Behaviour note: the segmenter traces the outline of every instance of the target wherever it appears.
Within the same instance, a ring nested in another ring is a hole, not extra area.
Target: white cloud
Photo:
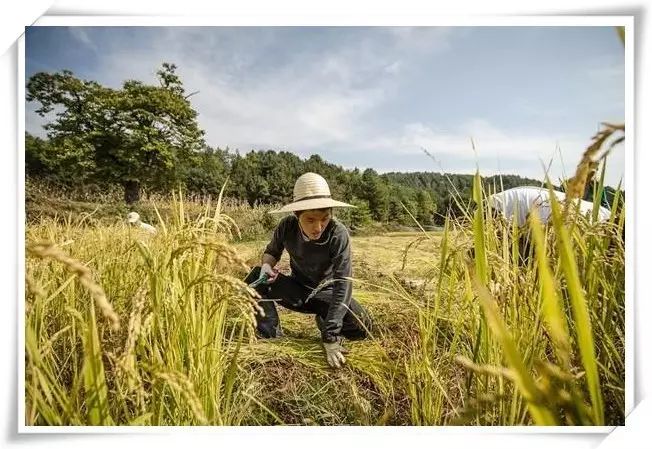
[[[260,147],[301,149],[338,142],[343,142],[355,135],[361,125],[361,116],[381,103],[385,96],[382,78],[359,86],[355,84],[368,72],[381,71],[386,65],[383,58],[360,55],[355,48],[343,48],[297,60],[285,66],[261,67],[253,54],[244,54],[237,58],[236,66],[223,65],[228,61],[235,61],[232,57],[220,53],[217,36],[207,39],[206,46],[214,45],[212,59],[206,60],[204,56],[189,51],[183,40],[193,39],[194,30],[188,33],[163,33],[153,47],[128,53],[118,52],[108,53],[98,72],[110,74],[110,84],[117,85],[126,78],[140,78],[152,83],[155,72],[163,60],[174,62],[179,66],[178,71],[188,91],[200,91],[190,99],[199,113],[199,121],[210,144],[223,147],[228,146],[246,150],[255,145]],[[249,51],[258,51],[266,46],[264,42]],[[212,52],[206,47],[206,55]]]
[[[421,123],[414,123],[406,125],[399,140],[400,145],[404,148],[415,147],[422,147],[439,154],[466,154],[473,155],[473,144],[479,157],[497,155],[506,158],[532,160],[549,157],[555,150],[556,146],[563,143],[575,148],[582,145],[582,141],[575,136],[550,136],[538,134],[528,135],[508,132],[494,126],[486,120],[480,119],[473,119],[464,123],[455,130],[447,130],[437,131]]]
[[[449,48],[451,36],[454,30],[458,35],[466,34],[464,28],[446,27],[389,27],[385,30],[396,39],[395,45],[402,51],[411,50],[422,52],[432,52],[441,51]]]
[[[97,47],[90,37],[86,30],[81,27],[69,27],[68,29],[73,37],[87,47],[94,51],[97,51]]]
[[[593,129],[585,135],[571,135],[523,134],[504,130],[491,124],[488,120],[476,118],[470,120],[451,130],[439,130],[420,122],[408,123],[397,133],[387,133],[368,138],[362,138],[351,146],[378,155],[379,164],[384,161],[394,161],[394,168],[389,164],[379,167],[379,171],[418,171],[473,172],[478,165],[483,175],[503,174],[516,174],[540,179],[545,175],[544,167],[549,167],[549,174],[553,181],[572,175],[584,151],[589,144]],[[624,147],[615,148],[607,174],[607,182],[615,185],[623,174]],[[421,155],[423,163],[411,166],[401,164],[401,159],[418,159]],[[427,150],[435,160],[430,159],[423,150]],[[471,138],[475,147],[474,152]]]
[[[390,74],[397,74],[401,69],[403,65],[403,63],[402,62],[397,60],[389,64],[384,67],[384,71]]]
[[[190,99],[199,113],[199,121],[210,144],[247,149],[255,145],[276,148],[292,148],[297,150],[329,144],[351,142],[357,136],[366,134],[364,116],[382,103],[391,89],[397,74],[404,69],[410,51],[438,51],[447,45],[450,29],[401,27],[397,28],[380,28],[323,48],[289,55],[287,63],[264,65],[266,51],[277,52],[287,43],[280,40],[275,29],[256,29],[256,33],[247,33],[227,28],[202,29],[198,28],[161,28],[147,35],[148,39],[135,45],[112,37],[103,46],[103,55],[96,69],[100,82],[117,88],[125,79],[139,79],[145,82],[155,82],[155,73],[163,61],[176,63],[187,91],[200,91]],[[80,43],[91,48],[97,48],[87,28],[71,27],[70,32]],[[383,34],[391,37],[390,41],[382,40]]]

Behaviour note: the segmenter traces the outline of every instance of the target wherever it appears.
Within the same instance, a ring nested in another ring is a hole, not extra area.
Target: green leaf
[[[593,421],[595,425],[604,425],[603,403],[595,352],[593,335],[590,316],[569,234],[564,222],[559,204],[550,186],[550,193],[553,223],[556,234],[557,247],[561,261],[561,266],[567,285],[574,321],[582,364],[586,373],[586,380],[592,404]]]
[[[94,306],[90,305],[90,323],[85,332],[84,345],[84,357],[83,370],[86,405],[89,425],[113,425],[113,421],[110,415],[108,399],[108,388],[106,382],[101,349],[96,324]]]

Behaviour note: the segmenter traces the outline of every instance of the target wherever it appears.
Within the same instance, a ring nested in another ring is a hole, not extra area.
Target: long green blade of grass
[[[557,245],[562,270],[565,276],[574,320],[574,327],[576,332],[582,362],[586,375],[587,385],[591,399],[594,425],[604,425],[604,413],[602,395],[597,364],[590,316],[578,270],[568,231],[565,226],[564,219],[561,214],[560,206],[549,186],[554,229],[557,235]]]
[[[570,347],[567,324],[561,301],[559,299],[553,275],[548,264],[544,234],[537,212],[530,215],[530,227],[534,242],[539,280],[541,286],[542,304],[543,314],[548,326],[558,356],[564,367],[569,368],[569,355]]]
[[[92,425],[114,425],[110,415],[108,399],[108,390],[105,378],[104,368],[102,360],[102,354],[97,329],[95,316],[94,305],[90,304],[90,321],[85,331],[84,348],[84,364],[83,371],[86,402],[89,424]]]
[[[479,296],[480,302],[489,326],[501,345],[507,363],[513,372],[515,384],[527,402],[528,408],[536,424],[541,425],[557,425],[556,419],[549,409],[543,404],[537,387],[534,380],[524,364],[522,355],[519,352],[514,341],[509,332],[502,318],[495,302],[486,288],[477,277],[473,277],[476,290]]]
[[[485,241],[484,211],[483,205],[481,179],[478,171],[476,173],[473,182],[473,197],[476,207],[474,212],[473,229],[475,256],[475,265],[479,278],[485,286],[488,279],[487,259]]]

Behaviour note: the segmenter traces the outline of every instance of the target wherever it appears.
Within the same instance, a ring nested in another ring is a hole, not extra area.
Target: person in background
[[[134,212],[130,212],[127,216],[127,222],[132,226],[137,227],[151,234],[156,234],[157,232],[156,228],[149,224],[142,222],[138,213]]]
[[[546,224],[551,220],[552,212],[550,198],[550,191],[546,188],[530,186],[523,186],[506,190],[489,196],[487,200],[494,216],[500,216],[510,223],[514,220],[519,228],[518,235],[518,243],[521,263],[526,264],[532,251],[530,233],[527,222],[530,213],[537,213],[541,223]],[[592,202],[575,198],[571,207],[581,215],[587,217],[591,217],[594,206]],[[598,212],[598,223],[609,219],[611,211],[599,205]],[[552,191],[561,206],[567,199],[564,192]],[[498,232],[502,232],[499,227]]]
[[[264,339],[281,336],[282,332],[275,302],[292,311],[314,315],[319,329],[328,364],[334,368],[339,368],[345,363],[343,339],[358,340],[366,338],[371,331],[372,323],[369,314],[352,296],[351,278],[352,274],[351,241],[346,227],[333,217],[333,207],[355,207],[332,199],[328,184],[322,176],[309,172],[300,176],[294,185],[293,202],[272,213],[292,213],[280,221],[262,257],[261,266],[254,268],[244,281],[254,285],[261,298],[259,302],[265,315],[257,314],[257,334]],[[275,268],[284,250],[288,252],[290,259],[291,275],[285,276]]]
[[[550,191],[546,188],[526,186],[509,189],[492,195],[488,197],[489,205],[495,210],[500,211],[506,220],[515,219],[519,227],[526,225],[528,216],[532,211],[536,209],[539,215],[541,222],[545,224],[550,220],[552,212],[550,202]],[[584,216],[591,214],[594,206],[592,202],[577,199],[572,206],[579,207],[579,213]],[[598,212],[598,221],[605,221],[609,219],[610,215],[610,210],[599,205]],[[565,192],[553,191],[558,202],[563,203],[566,199]]]

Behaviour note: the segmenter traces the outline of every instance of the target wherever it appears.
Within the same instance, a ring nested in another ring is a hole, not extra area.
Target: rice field
[[[373,336],[365,341],[345,342],[347,363],[338,371],[327,366],[314,317],[280,309],[284,337],[259,340],[255,334],[256,293],[242,279],[258,263],[275,223],[267,213],[271,205],[252,207],[226,199],[189,198],[179,194],[144,196],[136,210],[159,231],[154,236],[126,223],[127,206],[114,200],[122,191],[87,192],[84,184],[71,197],[33,187],[26,194],[24,307],[21,341],[23,423],[28,426],[256,426],[260,425],[463,426],[609,426],[625,424],[625,203],[618,185],[608,221],[598,221],[598,201],[589,216],[579,214],[572,202],[551,201],[551,221],[542,224],[533,213],[523,229],[493,213],[486,197],[500,188],[485,183],[478,169],[470,198],[462,197],[451,182],[451,194],[463,214],[447,218],[442,230],[353,236],[353,295],[374,318]],[[149,150],[162,153],[160,165],[170,165],[202,140],[188,96],[184,116],[169,142],[155,138],[155,132],[102,137],[106,116],[94,128],[72,114],[65,122],[68,103],[59,101],[65,110],[49,129],[51,141],[32,154],[35,174],[47,175],[45,167],[69,167],[82,152],[68,147],[82,141],[97,146],[92,166],[107,153],[115,166],[141,162],[113,157],[113,141],[122,154],[143,139]],[[564,188],[568,199],[580,198],[592,182],[595,201],[603,196],[607,152],[623,139],[624,125],[602,124]],[[121,91],[96,90],[80,99],[106,98],[98,107],[118,102],[124,109],[143,101],[120,100]],[[57,101],[56,86],[32,81],[50,88],[35,97],[46,114]],[[203,176],[234,169],[229,155],[198,171]],[[182,84],[172,68],[160,82],[177,94]],[[129,183],[149,187],[143,179],[129,171]],[[290,271],[286,253],[280,262],[281,271]],[[62,139],[69,155],[56,154]],[[241,165],[246,167],[268,164],[262,160]],[[193,167],[182,163],[174,171],[182,172]],[[624,45],[625,27],[616,27]],[[79,139],[69,139],[76,129],[83,134]],[[78,110],[80,97],[72,85]],[[146,121],[157,112],[145,111]]]
[[[157,222],[158,235],[149,235],[129,227],[118,218],[112,223],[95,223],[86,215],[41,219],[26,226],[25,366],[25,424],[30,425],[510,425],[624,425],[625,297],[624,209],[618,209],[607,223],[576,215],[567,205],[554,202],[552,222],[544,227],[533,218],[528,225],[531,244],[525,254],[518,243],[522,231],[489,213],[478,173],[473,194],[476,206],[463,219],[447,222],[442,232],[387,233],[370,237],[353,237],[354,295],[372,314],[376,327],[372,339],[349,343],[346,368],[334,372],[325,361],[313,317],[281,311],[284,338],[258,341],[253,333],[255,294],[240,280],[257,261],[266,242],[265,236],[244,240],[238,238],[238,223],[220,203],[189,204],[177,196],[168,205],[173,213]],[[285,257],[280,268],[289,268]]]

